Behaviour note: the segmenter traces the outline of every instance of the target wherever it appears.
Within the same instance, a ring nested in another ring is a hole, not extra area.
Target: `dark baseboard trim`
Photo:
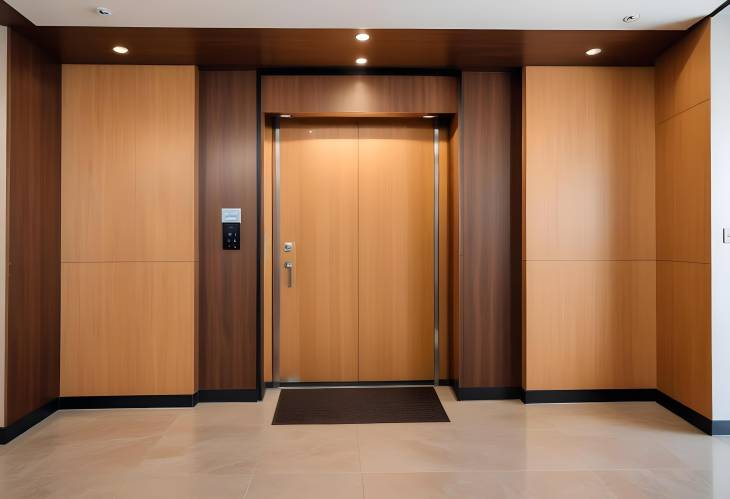
[[[131,408],[159,408],[192,407],[196,405],[198,401],[198,393],[189,395],[150,395],[128,396],[93,396],[71,397],[61,397],[59,400],[59,409],[108,409]]]
[[[258,399],[258,391],[254,387],[253,389],[234,389],[212,390],[200,390],[198,393],[198,400],[200,403],[213,402],[256,402]]]
[[[458,399],[466,401],[471,400],[497,400],[520,399],[522,394],[522,389],[519,387],[455,387],[454,391]]]
[[[712,435],[726,436],[730,435],[730,420],[714,420],[712,424]]]
[[[17,421],[6,427],[0,427],[0,445],[8,443],[20,435],[48,417],[58,410],[58,399],[53,399],[41,407],[28,414]]]
[[[525,404],[542,403],[569,403],[592,402],[610,402],[633,401],[656,401],[656,389],[590,389],[588,390],[531,390],[523,391],[521,398]]]
[[[686,421],[709,435],[720,434],[724,433],[714,433],[716,423],[719,431],[724,424],[730,426],[727,421],[713,421],[705,416],[663,393],[657,390],[656,402]],[[725,428],[726,430],[730,430],[730,428]]]

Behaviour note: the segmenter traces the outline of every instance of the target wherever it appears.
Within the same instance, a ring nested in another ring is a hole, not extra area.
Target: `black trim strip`
[[[656,402],[675,414],[702,431],[710,435],[713,435],[713,421],[701,414],[678,401],[657,390],[656,395]]]
[[[524,391],[521,398],[525,404],[542,403],[567,403],[590,402],[610,402],[633,401],[656,401],[656,389],[594,389],[592,390],[530,390]]]
[[[220,389],[218,390],[200,390],[198,393],[198,402],[202,403],[211,402],[255,402],[259,400],[259,389]]]
[[[454,389],[456,395],[459,400],[498,400],[521,399],[523,390],[519,387],[459,387]]]
[[[714,17],[730,5],[730,0],[727,0],[722,4],[709,15],[709,17]]]
[[[50,402],[28,414],[9,426],[5,427],[0,427],[0,445],[8,443],[54,413],[59,409],[58,404],[58,399],[53,399]]]
[[[364,75],[387,76],[449,76],[454,77],[460,75],[460,70],[448,68],[369,68],[347,67],[285,67],[281,68],[260,68],[258,73],[262,76],[355,76]]]
[[[61,397],[59,400],[59,409],[105,409],[128,408],[155,408],[194,407],[198,401],[198,393],[191,395],[151,395],[129,396],[101,396]]]

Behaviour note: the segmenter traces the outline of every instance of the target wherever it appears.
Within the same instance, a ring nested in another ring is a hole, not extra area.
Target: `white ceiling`
[[[723,0],[96,0],[48,0],[5,0],[36,25],[95,26],[215,27],[276,28],[351,28],[516,29],[685,29],[720,6]],[[629,25],[622,22],[622,18],[631,14],[641,14],[641,21]],[[103,17],[96,13],[96,7],[102,5],[113,10],[113,16]]]

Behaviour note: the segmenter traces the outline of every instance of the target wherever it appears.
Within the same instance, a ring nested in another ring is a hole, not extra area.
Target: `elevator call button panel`
[[[241,215],[241,208],[223,208],[221,211],[222,235],[223,250],[240,250],[240,237]]]

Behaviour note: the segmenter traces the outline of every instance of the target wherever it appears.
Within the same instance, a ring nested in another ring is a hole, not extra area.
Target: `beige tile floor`
[[[730,498],[730,439],[706,436],[654,403],[577,404],[524,406],[518,401],[456,402],[448,388],[438,389],[452,423],[319,426],[270,426],[278,392],[270,389],[264,402],[256,404],[203,404],[191,409],[64,411],[56,414],[6,446],[0,446],[0,498],[268,498],[417,498],[421,499],[454,498]]]

